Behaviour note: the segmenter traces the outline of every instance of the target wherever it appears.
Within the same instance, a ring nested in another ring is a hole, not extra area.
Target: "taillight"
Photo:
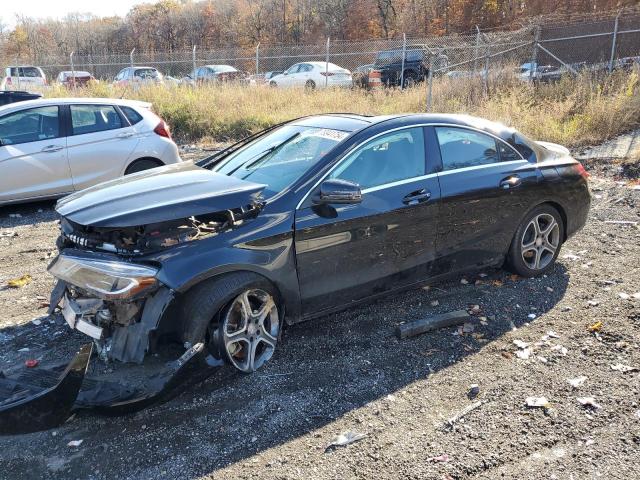
[[[160,120],[162,121],[155,127],[154,132],[158,135],[166,138],[171,139],[171,136],[169,127],[164,120]]]
[[[332,76],[336,74],[333,72],[328,72],[324,71],[326,72],[320,72],[321,75],[326,76]]]
[[[586,170],[582,164],[578,162],[577,166],[576,167],[577,173],[583,177],[583,178],[587,179],[591,176],[590,175]]]

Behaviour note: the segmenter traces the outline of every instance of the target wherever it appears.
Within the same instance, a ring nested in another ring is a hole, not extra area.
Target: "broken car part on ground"
[[[387,293],[469,270],[501,265],[506,260],[512,270],[524,276],[537,276],[551,269],[563,242],[585,224],[590,202],[585,171],[561,146],[530,141],[513,130],[472,117],[450,115],[416,115],[385,117],[330,115],[299,119],[251,138],[201,162],[202,166],[186,163],[129,176],[78,192],[59,202],[56,208],[61,217],[60,253],[48,269],[59,280],[51,296],[51,310],[59,306],[67,324],[93,338],[99,361],[113,362],[115,370],[127,364],[145,364],[165,349],[202,344],[210,364],[229,363],[242,372],[253,372],[273,356],[285,321],[291,323],[323,315]]]

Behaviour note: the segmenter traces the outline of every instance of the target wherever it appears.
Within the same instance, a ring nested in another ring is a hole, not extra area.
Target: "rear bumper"
[[[589,191],[587,181],[583,182],[574,198],[570,209],[567,216],[567,228],[566,235],[567,239],[571,237],[581,230],[585,226],[587,222],[591,204],[591,195]]]

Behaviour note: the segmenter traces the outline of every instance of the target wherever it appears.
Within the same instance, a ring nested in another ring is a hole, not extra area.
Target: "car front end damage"
[[[90,342],[83,346],[65,371],[64,365],[26,369],[17,375],[0,372],[0,434],[21,433],[51,428],[63,422],[73,410],[90,408],[109,413],[126,413],[170,397],[182,387],[208,377],[223,361],[211,356],[203,343],[183,344],[178,293],[159,280],[162,269],[161,255],[176,255],[171,250],[185,244],[222,235],[257,217],[264,205],[260,193],[264,187],[250,182],[235,181],[191,165],[164,168],[167,179],[155,172],[141,176],[141,184],[148,183],[146,188],[134,187],[129,191],[122,191],[123,181],[114,181],[61,200],[56,207],[60,220],[59,253],[49,266],[49,271],[57,280],[51,295],[49,313],[62,315],[69,326],[85,335]],[[163,183],[174,190],[168,199]],[[176,191],[181,179],[184,189]]]

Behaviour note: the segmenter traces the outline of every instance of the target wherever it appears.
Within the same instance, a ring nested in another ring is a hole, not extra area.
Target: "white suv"
[[[43,86],[47,84],[46,76],[40,67],[30,66],[10,66],[5,68],[5,76],[0,84],[0,90],[23,90],[35,86]]]
[[[59,197],[120,176],[181,161],[176,144],[172,140],[167,124],[150,110],[151,104],[131,100],[84,98],[55,98],[20,102],[0,107],[0,204],[6,204]]]

